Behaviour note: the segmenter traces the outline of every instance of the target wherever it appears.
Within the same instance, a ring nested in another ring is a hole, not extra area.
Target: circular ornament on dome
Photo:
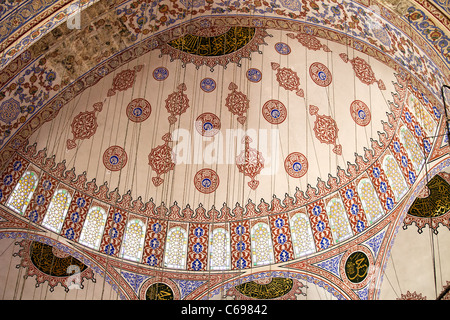
[[[356,100],[351,103],[350,108],[350,112],[352,117],[355,122],[356,123],[361,126],[366,126],[370,123],[371,119],[371,114],[369,109],[366,104],[362,101],[358,100]]]
[[[350,254],[345,263],[345,273],[349,281],[356,284],[361,282],[367,277],[369,270],[370,262],[368,257],[363,251],[357,251]]]
[[[287,115],[287,110],[283,103],[277,100],[272,100],[267,101],[263,106],[262,109],[262,113],[264,117],[269,123],[274,124],[280,124],[286,119]]]
[[[255,83],[260,81],[262,78],[262,72],[258,69],[254,68],[250,68],[249,70],[248,68],[246,75],[248,80]]]
[[[207,112],[202,114],[198,116],[195,122],[195,127],[198,133],[206,137],[211,137],[215,135],[220,131],[221,125],[220,119],[219,119],[215,114]]]
[[[126,165],[127,161],[127,155],[125,151],[122,147],[118,146],[111,146],[104,152],[103,157],[103,163],[106,168],[111,171],[118,171],[120,170]]]
[[[145,99],[141,98],[136,98],[131,101],[127,106],[126,111],[127,116],[131,121],[136,122],[140,122],[144,121],[150,116],[151,112],[151,106],[149,102]]]
[[[211,193],[215,191],[219,185],[219,177],[215,171],[211,169],[202,169],[198,171],[194,177],[194,184],[196,188],[199,192],[207,194]]]
[[[324,87],[328,86],[331,82],[332,81],[332,77],[331,73],[327,67],[323,64],[319,62],[314,62],[310,67],[309,71],[311,79],[318,85]]]
[[[287,55],[291,53],[291,49],[288,44],[281,42],[279,42],[274,45],[275,49],[279,54],[283,55]]]
[[[284,164],[286,172],[292,177],[297,178],[299,178],[305,175],[308,169],[308,162],[306,157],[301,153],[297,152],[293,152],[286,157]]]
[[[209,78],[205,78],[201,81],[200,85],[201,89],[206,92],[209,93],[215,90],[216,86],[216,83],[214,79]]]
[[[158,81],[162,81],[166,79],[169,75],[169,72],[167,68],[163,67],[157,67],[159,68],[154,69],[153,74],[154,79]]]

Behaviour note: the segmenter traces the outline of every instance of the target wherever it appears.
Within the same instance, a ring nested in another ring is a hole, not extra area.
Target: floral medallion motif
[[[144,121],[150,116],[151,112],[151,106],[149,102],[145,99],[143,98],[136,98],[131,101],[127,106],[126,111],[127,116],[131,121],[136,122],[140,122]]]
[[[255,178],[261,171],[264,167],[264,159],[261,152],[255,149],[250,147],[252,140],[249,136],[244,136],[242,140],[245,145],[245,149],[236,157],[236,165],[239,171],[252,179],[248,183],[249,187],[254,190],[258,187],[259,183]]]
[[[216,83],[214,79],[209,78],[205,78],[201,81],[200,86],[203,91],[208,93],[214,91],[216,87]]]
[[[94,135],[96,131],[98,126],[97,121],[97,117],[96,113],[102,111],[103,104],[102,102],[98,102],[93,105],[93,111],[80,112],[72,121],[71,127],[73,138],[66,141],[66,145],[68,149],[72,149],[76,147],[76,140],[81,140],[88,139]]]
[[[315,37],[309,34],[305,33],[299,33],[295,34],[293,33],[289,33],[286,35],[292,39],[297,39],[299,43],[310,50],[312,50],[316,51],[322,49],[326,52],[331,52],[331,50],[327,46],[323,44]]]
[[[280,124],[286,119],[287,115],[287,110],[283,103],[278,100],[273,100],[273,99],[268,101],[264,104],[262,109],[262,113],[264,117],[269,123],[274,124]]]
[[[311,79],[318,85],[324,87],[329,86],[332,81],[332,77],[331,73],[327,67],[323,64],[319,62],[314,62],[310,67],[309,71]]]
[[[213,113],[209,113],[208,112],[202,114],[198,116],[195,122],[195,127],[198,133],[206,137],[211,137],[215,135],[220,131],[221,125],[220,119],[214,114]]]
[[[271,63],[272,69],[277,71],[276,76],[276,78],[280,86],[287,90],[296,92],[297,96],[304,97],[304,93],[303,89],[300,88],[300,80],[296,72],[289,68],[281,68],[279,64],[273,62]]]
[[[124,91],[130,88],[134,85],[136,78],[136,74],[143,69],[143,65],[139,65],[131,69],[124,70],[119,73],[114,77],[113,81],[112,88],[109,89],[107,95],[109,97],[114,96],[117,92],[122,91]]]
[[[235,83],[231,82],[228,88],[233,91],[228,94],[225,104],[230,112],[238,116],[237,121],[242,124],[245,124],[246,119],[245,115],[249,107],[249,100],[246,95],[236,89],[239,89]]]
[[[306,157],[301,153],[297,152],[293,152],[286,157],[284,164],[286,172],[292,177],[297,178],[299,178],[305,175],[308,169],[308,162]]]
[[[274,45],[275,49],[279,54],[283,55],[287,55],[291,53],[291,49],[289,45],[285,43],[281,42],[279,42]]]
[[[318,140],[323,143],[330,144],[334,145],[333,152],[339,155],[343,154],[342,153],[342,149],[341,145],[336,143],[337,138],[339,129],[337,127],[335,120],[328,116],[318,114],[318,107],[310,104],[309,111],[310,114],[316,116],[316,119],[314,125],[314,129],[315,135]]]
[[[255,83],[261,81],[262,77],[262,73],[259,69],[253,68],[251,68],[247,70],[246,75],[248,80]]]
[[[152,149],[149,155],[148,154],[149,164],[154,172],[158,173],[156,177],[152,177],[152,181],[155,186],[161,185],[165,181],[160,177],[171,170],[173,170],[175,165],[172,152],[172,148],[169,146],[169,142],[171,142],[171,134],[167,132],[162,138],[164,144],[158,146]]]
[[[106,168],[111,171],[118,171],[120,170],[126,165],[127,161],[127,155],[125,151],[122,147],[118,146],[112,146],[105,150],[105,151],[103,155],[103,163]]]
[[[360,57],[356,57],[352,59],[349,59],[347,54],[342,53],[339,55],[345,63],[349,62],[351,63],[356,76],[360,79],[361,82],[365,84],[370,85],[374,83],[377,83],[380,90],[385,90],[386,88],[383,81],[381,79],[377,80],[373,71],[369,63],[368,63]]]
[[[219,177],[215,171],[211,169],[201,169],[195,174],[194,179],[194,184],[197,190],[202,193],[207,194],[214,192],[218,187],[219,185]]]
[[[169,74],[169,72],[167,68],[163,67],[157,67],[153,72],[153,78],[158,81],[162,81],[168,78]]]
[[[371,119],[371,115],[370,111],[368,107],[364,102],[359,100],[356,100],[351,103],[350,107],[350,111],[352,118],[355,122],[356,123],[361,126],[366,126],[370,123]]]
[[[189,100],[186,94],[183,92],[187,90],[186,84],[182,83],[177,88],[178,91],[171,93],[165,101],[166,105],[165,106],[170,115],[168,118],[170,124],[174,124],[177,120],[176,116],[178,116],[185,112],[189,107]]]

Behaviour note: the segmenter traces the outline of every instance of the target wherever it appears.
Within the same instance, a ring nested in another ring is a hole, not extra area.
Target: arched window
[[[230,269],[230,237],[228,232],[223,228],[216,228],[210,235],[210,270],[223,270]]]
[[[185,269],[186,259],[187,241],[188,239],[186,230],[180,227],[174,227],[169,230],[167,237],[166,247],[165,250],[164,263],[166,267],[178,269]]]
[[[332,198],[327,205],[327,211],[329,219],[330,226],[335,242],[340,242],[348,238],[352,235],[351,227],[347,218],[344,206],[342,200],[337,198]]]
[[[59,189],[54,195],[50,203],[49,207],[42,223],[43,226],[57,233],[60,232],[70,204],[71,200],[71,196],[69,192],[64,189]]]
[[[143,248],[145,237],[145,225],[141,220],[137,219],[131,219],[127,224],[127,225],[122,246],[122,257],[126,259],[135,261],[139,262],[142,256]]]
[[[383,161],[383,166],[390,184],[395,196],[396,200],[399,201],[403,195],[407,192],[408,189],[406,183],[398,165],[393,156],[387,155]]]
[[[38,182],[38,178],[36,173],[32,171],[26,171],[23,175],[18,183],[15,187],[6,205],[13,210],[23,215],[31,199]]]
[[[419,171],[421,167],[424,163],[425,159],[421,149],[415,140],[412,134],[407,128],[403,126],[400,130],[400,140],[405,147],[409,157],[411,160],[416,171]]]
[[[81,233],[79,242],[82,244],[87,246],[96,250],[99,248],[107,216],[106,211],[102,208],[98,206],[94,206],[90,208],[88,213]]]
[[[371,224],[378,220],[383,214],[383,210],[381,204],[373,186],[369,179],[365,178],[365,179],[360,180],[357,187],[364,211],[369,222]]]
[[[297,213],[291,220],[290,225],[291,231],[291,235],[294,251],[295,257],[298,258],[305,255],[315,252],[315,246],[311,228],[310,223],[308,218],[305,214],[301,213]]]
[[[265,223],[257,223],[251,230],[251,236],[252,258],[254,266],[266,265],[274,262],[273,252],[272,247],[271,234],[269,226]]]

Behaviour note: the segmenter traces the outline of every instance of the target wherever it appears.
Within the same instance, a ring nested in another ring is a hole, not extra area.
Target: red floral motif
[[[219,185],[219,177],[215,171],[211,169],[202,169],[198,171],[194,177],[194,184],[196,188],[199,192],[207,194],[211,193],[215,191]]]
[[[152,149],[148,157],[149,159],[149,165],[151,166],[152,170],[156,172],[157,176],[152,178],[152,181],[155,186],[158,186],[162,184],[164,180],[160,176],[174,169],[175,164],[173,159],[172,148],[167,144],[172,141],[171,139],[171,134],[167,133],[161,138],[165,143],[156,147]]]
[[[340,144],[336,144],[337,137],[339,128],[338,130],[335,120],[328,116],[322,115],[318,115],[318,107],[310,104],[309,112],[311,115],[315,115],[316,119],[314,125],[314,129],[315,135],[318,140],[323,143],[330,144],[334,144],[333,152],[339,155],[343,154],[342,153],[342,148]]]
[[[103,103],[99,102],[93,105],[93,111],[80,112],[73,120],[71,125],[73,137],[72,139],[68,139],[66,143],[68,149],[72,149],[76,147],[75,141],[78,140],[88,139],[95,134],[98,126],[97,121],[97,117],[96,113],[102,111]]]
[[[304,97],[304,93],[303,89],[300,88],[300,80],[296,72],[289,68],[281,68],[279,64],[277,63],[271,62],[272,69],[277,71],[276,76],[278,82],[280,86],[287,90],[294,91],[295,91],[298,96],[303,97]]]
[[[297,152],[293,152],[286,157],[284,164],[286,172],[292,177],[297,178],[299,178],[305,175],[308,169],[308,162],[306,157],[301,153]]]
[[[371,119],[371,114],[369,109],[366,104],[362,101],[358,100],[355,100],[351,103],[350,108],[350,112],[353,119],[358,125],[362,126],[366,126],[370,123]]]
[[[106,168],[111,171],[118,171],[120,170],[126,165],[127,161],[127,155],[125,151],[122,147],[118,146],[112,146],[105,150],[105,151],[103,155],[103,163]]]
[[[287,110],[283,103],[277,100],[269,100],[264,104],[262,109],[262,113],[264,117],[269,123],[274,124],[280,124],[286,119],[287,115]]]
[[[131,121],[136,122],[140,122],[144,121],[150,116],[151,112],[151,106],[149,102],[145,99],[143,98],[136,98],[131,101],[127,106],[126,111],[127,116]]]
[[[297,33],[296,35],[292,33],[289,33],[286,35],[292,39],[297,39],[299,43],[306,47],[308,49],[316,51],[322,49],[326,52],[331,52],[331,51],[326,45],[322,44],[321,43],[317,38],[309,34],[305,33]]]
[[[186,84],[182,83],[177,88],[178,91],[171,93],[166,100],[166,104],[165,106],[170,115],[168,118],[170,124],[174,124],[177,120],[176,116],[178,116],[185,112],[189,106],[189,100],[186,94],[183,92],[187,90]]]
[[[264,166],[264,159],[262,153],[253,148],[249,146],[252,140],[249,136],[244,136],[242,143],[246,144],[245,145],[245,149],[236,157],[236,163],[238,170],[246,176],[250,177],[251,181],[247,183],[251,189],[256,190],[260,182],[254,179],[260,173]]]
[[[245,115],[249,107],[249,100],[246,95],[239,91],[237,91],[238,87],[235,83],[231,82],[228,88],[233,91],[227,95],[225,106],[226,105],[230,112],[235,115],[239,115],[237,119],[239,123],[244,124],[246,120],[246,116]]]
[[[324,87],[329,86],[332,81],[332,77],[331,73],[327,67],[323,64],[319,62],[314,62],[310,67],[309,71],[311,79],[318,85]]]
[[[130,88],[134,85],[136,77],[136,73],[142,70],[143,69],[143,65],[139,65],[131,69],[124,70],[122,71],[114,77],[113,81],[112,88],[108,90],[107,96],[110,97],[114,95],[119,91],[124,91]]]
[[[350,62],[357,77],[365,84],[370,85],[374,83],[377,83],[380,90],[385,90],[386,88],[383,81],[381,79],[377,80],[373,71],[370,65],[366,61],[359,57],[356,57],[352,59],[349,59],[347,54],[343,53],[339,55],[345,63]]]
[[[220,131],[221,125],[220,119],[214,114],[212,113],[207,112],[198,116],[195,122],[195,127],[198,133],[206,137],[211,137],[215,135]]]

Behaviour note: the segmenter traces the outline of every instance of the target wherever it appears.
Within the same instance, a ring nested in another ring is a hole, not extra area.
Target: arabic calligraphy
[[[146,300],[172,300],[174,299],[174,295],[172,290],[167,284],[161,283],[154,283],[147,289],[146,294]]]
[[[358,251],[351,254],[348,258],[345,265],[345,272],[348,279],[353,283],[359,283],[363,281],[367,276],[369,268],[369,260],[366,254],[362,252]]]
[[[174,48],[190,54],[202,56],[208,56],[212,57],[224,55],[232,53],[242,48],[251,41],[255,34],[255,28],[247,27],[238,27],[232,27],[224,33],[219,35],[209,37],[197,35],[188,34],[184,36],[168,42],[168,45]]]
[[[429,190],[429,196],[425,198],[416,198],[408,212],[408,214],[418,217],[438,217],[446,213],[450,210],[450,186],[443,178],[438,175],[436,175],[428,182],[427,186]]]
[[[257,283],[256,281],[250,281],[242,284],[235,287],[236,290],[242,294],[248,297],[256,299],[273,299],[278,298],[288,293],[292,290],[294,283],[292,279],[286,278],[272,278],[270,282],[266,284]]]

